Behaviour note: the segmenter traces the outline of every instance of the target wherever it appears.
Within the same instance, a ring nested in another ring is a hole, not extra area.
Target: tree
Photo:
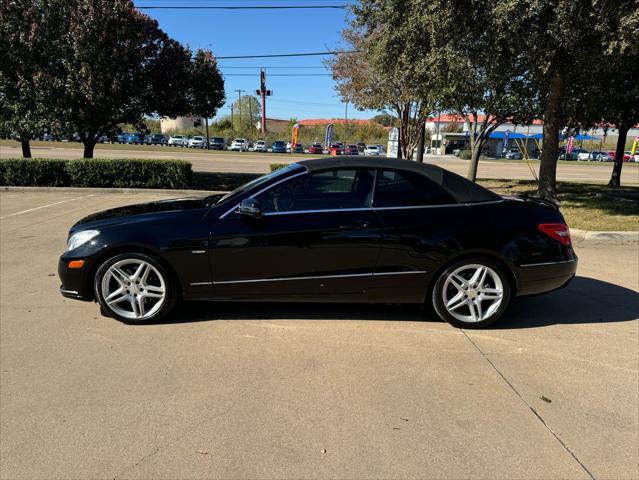
[[[336,82],[336,88],[341,97],[361,110],[367,109],[392,111],[398,120],[400,131],[400,157],[411,158],[417,144],[420,125],[434,108],[426,97],[418,95],[418,91],[408,80],[400,69],[388,68],[380,68],[378,51],[372,48],[380,38],[379,29],[371,25],[370,28],[361,28],[364,24],[362,15],[357,8],[354,24],[342,32],[342,38],[347,47],[346,50],[356,52],[339,54],[326,62],[331,69],[333,78]]]
[[[471,155],[468,178],[475,180],[480,155],[491,133],[499,126],[507,122],[524,123],[533,119],[534,92],[518,57],[521,46],[513,45],[507,31],[500,27],[499,2],[488,2],[481,0],[433,0],[418,2],[403,2],[395,0],[362,0],[361,7],[354,9],[359,23],[367,27],[371,41],[370,47],[375,51],[375,69],[390,72],[401,72],[405,82],[417,88],[419,98],[433,98],[441,109],[453,111],[462,117],[468,130]]]
[[[381,113],[371,118],[371,122],[376,123],[385,127],[392,127],[397,126],[397,118],[394,116],[387,113]]]
[[[583,86],[589,75],[597,75],[594,71],[584,75],[583,60],[588,59],[595,65],[604,58],[603,53],[614,43],[613,39],[620,34],[621,19],[637,13],[637,4],[635,0],[611,0],[604,2],[592,0],[579,0],[565,1],[543,0],[532,2],[528,0],[503,0],[500,4],[500,23],[503,29],[509,32],[515,44],[526,45],[520,52],[520,57],[526,68],[526,74],[534,84],[537,91],[544,120],[543,145],[539,176],[538,194],[543,198],[556,199],[556,172],[560,131],[564,127],[579,124],[583,116],[581,112],[592,100],[588,95],[599,95],[605,82],[599,77],[596,93]],[[621,91],[611,89],[612,96],[621,95]],[[630,37],[637,38],[636,23],[634,32],[630,32]]]
[[[191,64],[190,79],[190,94],[189,99],[191,106],[191,114],[205,119],[206,125],[206,136],[209,137],[208,126],[208,119],[214,117],[218,109],[223,105],[225,97],[224,92],[224,81],[217,67],[216,61],[211,51],[209,50],[198,49],[195,54]]]
[[[233,118],[233,128],[241,134],[250,136],[254,133],[257,123],[261,118],[261,107],[258,100],[255,96],[245,95],[239,98],[232,104]]]
[[[592,125],[600,124],[617,127],[618,133],[614,165],[608,185],[618,189],[621,185],[621,176],[625,146],[629,129],[639,122],[639,9],[623,11],[611,20],[617,22],[614,29],[608,32],[603,32],[605,46],[599,64],[602,68],[597,76],[589,76],[586,102],[587,106],[581,105],[582,109],[590,117],[585,120]],[[602,84],[607,87],[602,89]]]
[[[60,47],[64,32],[61,14],[55,2],[44,0],[0,0],[0,7],[0,66],[0,129],[8,133],[17,133],[16,139],[21,143],[23,157],[31,158],[30,140],[45,132],[54,133],[60,128],[56,115],[59,111],[58,101],[63,93],[64,85],[61,75]]]
[[[169,38],[158,26],[156,21],[136,10],[131,0],[59,0],[65,15],[67,30],[64,59],[66,91],[64,98],[65,111],[64,119],[69,130],[76,129],[84,145],[84,158],[91,158],[97,139],[103,134],[112,132],[119,123],[139,123],[144,115],[155,113],[161,116],[174,117],[188,112],[190,107],[186,93],[189,89],[190,53],[177,42]]]

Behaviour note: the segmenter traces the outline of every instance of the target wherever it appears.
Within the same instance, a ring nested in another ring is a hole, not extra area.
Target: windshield
[[[277,170],[266,175],[257,178],[245,184],[216,200],[213,204],[217,205],[234,199],[248,191],[278,177],[282,176],[287,173],[293,170],[300,169],[300,164],[292,163],[285,167]],[[209,204],[209,202],[216,196],[210,196],[205,199],[205,203]]]

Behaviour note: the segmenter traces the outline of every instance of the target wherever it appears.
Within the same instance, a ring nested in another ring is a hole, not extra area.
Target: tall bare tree
[[[339,54],[326,62],[331,68],[337,91],[343,99],[359,109],[369,109],[393,112],[398,119],[400,134],[400,155],[404,158],[412,158],[419,139],[420,125],[433,109],[432,103],[413,87],[399,70],[381,69],[375,66],[374,52],[369,46],[375,39],[375,34],[366,35],[363,30],[356,27],[349,27],[342,32],[342,37],[346,46],[345,51],[354,52]]]

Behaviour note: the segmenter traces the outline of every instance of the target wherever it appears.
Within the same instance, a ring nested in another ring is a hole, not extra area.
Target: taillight
[[[570,230],[566,224],[560,223],[549,223],[545,224],[539,224],[538,226],[539,230],[554,239],[567,246],[571,244]]]

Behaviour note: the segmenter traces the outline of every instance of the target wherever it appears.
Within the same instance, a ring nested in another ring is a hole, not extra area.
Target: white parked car
[[[267,146],[265,141],[263,140],[258,140],[254,142],[253,147],[253,151],[256,152],[267,152]]]
[[[249,143],[247,139],[243,138],[237,138],[235,139],[234,139],[229,148],[230,151],[248,151],[248,149]]]
[[[364,154],[366,156],[374,156],[385,155],[385,154],[383,146],[379,145],[368,145],[365,147]]]
[[[170,146],[178,146],[183,147],[187,145],[188,139],[183,135],[173,135],[169,137],[168,144]]]
[[[586,161],[591,159],[591,153],[587,151],[583,151],[582,149],[577,155],[577,159],[580,160],[586,160]]]
[[[204,148],[206,147],[205,138],[201,136],[194,136],[188,140],[188,145],[187,143],[188,148]]]

